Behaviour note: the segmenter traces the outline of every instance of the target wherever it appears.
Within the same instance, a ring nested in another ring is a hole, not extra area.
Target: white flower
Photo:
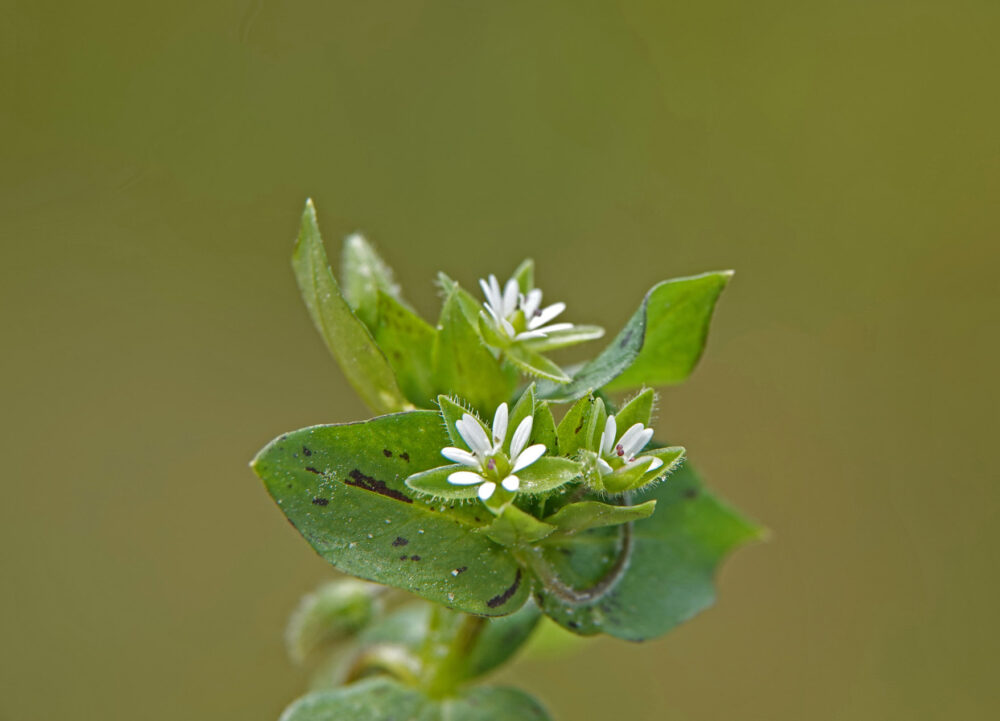
[[[516,341],[545,337],[550,333],[574,328],[572,323],[556,323],[546,325],[565,310],[565,304],[560,302],[541,308],[542,290],[534,289],[525,294],[520,293],[517,281],[512,278],[507,282],[502,291],[496,276],[491,274],[487,280],[480,279],[480,285],[486,298],[484,305],[494,323],[509,340]]]
[[[649,462],[646,472],[652,471],[664,465],[662,460],[652,456],[642,456],[637,458],[636,454],[640,452],[652,438],[654,432],[651,428],[647,428],[641,423],[636,423],[626,430],[616,441],[617,423],[614,415],[610,415],[607,419],[599,450],[598,465],[602,475],[611,474],[618,467],[631,467],[642,463]],[[609,461],[615,461],[614,466]]]
[[[512,437],[508,454],[502,452],[508,426],[508,405],[504,403],[497,407],[490,436],[476,418],[467,413],[456,424],[456,429],[471,451],[453,447],[444,448],[441,452],[445,458],[474,470],[455,471],[449,475],[448,482],[457,485],[480,485],[477,496],[484,501],[492,497],[498,483],[509,492],[516,492],[520,487],[520,481],[515,473],[537,461],[546,451],[545,444],[537,444],[525,447],[530,437],[534,419],[530,416],[521,421]]]

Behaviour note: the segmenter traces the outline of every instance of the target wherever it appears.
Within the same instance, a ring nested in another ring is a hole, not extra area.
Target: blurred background
[[[569,301],[568,319],[619,328],[651,283],[720,267],[738,270],[717,311],[707,355],[689,383],[662,394],[659,428],[683,444],[715,490],[772,529],[771,541],[740,552],[723,567],[718,605],[663,639],[642,645],[596,639],[563,658],[526,658],[500,677],[539,693],[557,719],[996,719],[998,489],[996,464],[1000,195],[999,4],[994,1],[764,2],[264,2],[81,3],[8,0],[0,6],[0,397],[4,475],[0,515],[0,720],[274,719],[306,684],[282,653],[283,623],[299,596],[333,574],[283,520],[246,463],[266,440],[298,426],[368,417],[309,324],[288,261],[303,200],[314,197],[329,245],[361,228],[394,266],[410,300],[429,317],[436,313],[435,270],[443,269],[467,285],[533,255],[547,297]]]

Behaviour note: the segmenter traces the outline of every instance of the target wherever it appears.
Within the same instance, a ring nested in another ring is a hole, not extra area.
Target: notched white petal
[[[456,429],[468,445],[473,452],[480,456],[485,456],[491,449],[491,445],[488,437],[479,422],[471,415],[466,413],[460,421],[456,422]]]
[[[614,415],[610,415],[607,419],[602,438],[601,448],[600,450],[602,454],[611,454],[614,447],[615,436],[617,432],[616,419]]]
[[[540,312],[529,319],[529,328],[534,329],[544,325],[555,318],[564,311],[566,307],[565,303],[560,302],[551,305],[541,310]]]
[[[516,492],[519,488],[520,482],[519,478],[515,475],[509,475],[503,480],[501,484],[505,490],[512,492]]]
[[[492,433],[494,452],[498,450],[506,436],[508,421],[508,405],[504,401],[497,409],[495,413],[492,429]]]
[[[514,464],[512,470],[516,472],[531,465],[544,455],[547,447],[543,444],[536,444],[527,448],[513,459]]]
[[[454,485],[476,485],[484,482],[485,480],[480,474],[469,471],[456,471],[448,476],[448,482]]]
[[[512,437],[509,456],[511,458],[517,458],[529,440],[533,424],[533,416],[528,416],[519,424]]]
[[[480,468],[480,462],[476,456],[469,452],[462,449],[452,447],[448,447],[441,450],[441,455],[453,462],[475,468]]]
[[[493,494],[496,488],[496,483],[487,481],[482,484],[478,490],[478,497],[484,501],[488,500]]]

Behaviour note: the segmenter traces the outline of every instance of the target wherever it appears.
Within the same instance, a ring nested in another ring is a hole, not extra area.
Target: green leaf
[[[452,484],[447,480],[450,475],[458,471],[470,469],[458,464],[452,464],[411,475],[405,481],[406,485],[415,491],[438,499],[457,500],[465,500],[477,498],[478,485],[458,485]]]
[[[440,466],[440,449],[449,443],[440,415],[432,411],[416,411],[380,417],[363,423],[311,427],[280,436],[259,453],[251,465],[289,520],[321,556],[347,574],[413,592],[431,601],[473,614],[504,615],[518,609],[527,597],[529,584],[521,569],[505,549],[471,530],[490,519],[480,506],[450,508],[422,501],[403,483],[410,474]]]
[[[504,351],[509,361],[526,374],[543,378],[558,383],[564,383],[570,380],[560,367],[540,354],[520,345],[512,345]]]
[[[560,453],[559,449],[556,428],[552,412],[548,403],[536,401],[534,420],[531,439],[532,443],[540,443],[546,446],[547,451],[551,456]]]
[[[378,293],[386,294],[399,302],[401,299],[399,286],[395,283],[391,269],[379,256],[369,242],[359,233],[354,233],[345,239],[341,259],[341,268],[343,284],[343,295],[358,317],[374,332],[379,315]]]
[[[645,426],[649,426],[654,402],[656,395],[652,389],[646,389],[634,397],[615,414],[617,428],[619,435],[636,423],[641,423]]]
[[[683,466],[666,482],[656,487],[649,496],[657,502],[656,513],[634,524],[632,533],[633,549],[623,575],[607,594],[588,602],[572,603],[550,585],[542,591],[540,604],[546,614],[565,627],[584,636],[601,632],[636,642],[657,637],[710,605],[715,597],[713,577],[721,560],[738,547],[761,537],[761,529],[712,496],[689,466]],[[614,568],[621,548],[622,528],[597,529],[546,544],[544,560],[548,567],[568,587],[579,590],[594,586]]]
[[[545,456],[536,461],[529,466],[515,472],[520,481],[519,493],[529,494],[536,494],[549,492],[577,478],[582,472],[580,465],[574,461],[564,458]]]
[[[598,402],[593,395],[586,395],[575,403],[564,416],[557,427],[559,454],[566,456],[573,456],[582,448],[589,448],[591,440],[589,433],[593,432],[588,422],[591,418],[594,411],[594,407]]]
[[[491,414],[499,404],[507,399],[513,391],[517,379],[504,372],[497,360],[483,344],[475,327],[462,311],[460,297],[457,292],[452,292],[445,301],[441,316],[439,329],[434,350],[434,375],[437,388],[446,391],[467,401],[480,412]]]
[[[645,385],[662,385],[682,382],[692,371],[702,352],[715,302],[731,276],[731,270],[665,281],[653,287],[619,334],[599,355],[576,372],[568,383],[557,385],[552,383],[540,384],[538,396],[558,402],[573,401],[597,389],[620,390]]]
[[[489,437],[490,432],[474,412],[468,409],[455,400],[445,395],[440,395],[437,399],[437,404],[440,410],[450,441],[450,446],[465,449],[469,448],[464,439],[458,431],[456,425],[458,421],[462,419],[465,414],[470,414],[478,421]]]
[[[375,340],[391,366],[400,388],[410,402],[424,408],[433,405],[434,391],[432,359],[437,330],[392,296],[377,289],[377,322],[374,333]]]
[[[357,317],[341,294],[338,284],[329,266],[317,224],[314,206],[310,200],[306,204],[298,237],[293,254],[292,263],[302,295],[316,327],[350,383],[366,403],[377,412],[395,411],[407,407],[408,403],[397,385],[394,373],[364,323]]]
[[[620,506],[594,501],[581,501],[564,506],[555,513],[545,519],[545,523],[558,527],[557,537],[569,536],[582,531],[606,526],[619,525],[626,522],[644,519],[652,515],[657,501],[652,500],[633,506]]]
[[[534,543],[546,537],[556,530],[554,526],[541,521],[513,505],[507,505],[499,513],[491,525],[481,530],[487,537],[499,544],[508,547],[519,546]]]
[[[700,358],[706,342],[709,326],[716,301],[732,276],[732,271],[721,271],[667,281],[655,286],[646,297],[647,330],[641,351],[629,368],[608,385],[609,390],[627,389],[645,385],[667,385],[682,382],[689,376]]]
[[[327,583],[303,598],[289,620],[285,635],[286,645],[290,656],[295,663],[301,663],[315,650],[332,642],[359,631],[367,626],[379,612],[381,604],[377,596],[377,586],[352,579],[345,579]]]
[[[598,339],[604,336],[605,332],[603,328],[591,325],[574,325],[571,329],[551,331],[543,338],[532,339],[524,341],[525,346],[535,352],[546,352],[592,340]]]
[[[456,282],[444,273],[438,272],[438,283],[444,298],[454,296],[462,313],[470,325],[476,326],[481,313],[484,309],[484,305]]]

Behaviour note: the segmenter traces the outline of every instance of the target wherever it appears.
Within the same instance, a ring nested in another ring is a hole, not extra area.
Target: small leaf
[[[529,466],[516,472],[520,482],[519,493],[530,494],[544,493],[555,489],[579,477],[582,471],[580,465],[571,459],[546,456],[536,461]]]
[[[623,575],[607,594],[588,602],[570,602],[553,590],[542,588],[542,607],[547,615],[568,629],[585,636],[603,632],[619,638],[636,641],[655,638],[710,605],[714,599],[713,575],[722,559],[739,546],[760,538],[761,529],[712,496],[689,466],[682,466],[669,480],[653,489],[650,497],[657,502],[656,512],[649,518],[635,522],[631,536],[633,548]],[[551,570],[570,588],[585,589],[600,581],[616,561],[621,548],[622,527],[592,530],[546,544],[545,558]]]
[[[605,332],[603,328],[591,325],[574,325],[571,329],[549,331],[544,338],[531,339],[524,342],[525,346],[536,352],[545,352],[566,347],[588,341],[598,339],[604,336]]]
[[[591,394],[579,399],[569,410],[560,422],[557,429],[559,454],[566,456],[574,456],[580,448],[589,448],[591,440],[589,434],[592,430],[588,423],[593,412],[593,407],[598,402]]]
[[[626,403],[615,415],[618,432],[622,433],[637,422],[649,427],[655,396],[655,392],[651,389],[646,389]]]
[[[378,296],[380,292],[389,296],[399,302],[401,299],[399,286],[395,283],[391,269],[379,256],[369,242],[359,232],[346,237],[343,247],[341,259],[341,268],[343,284],[343,295],[358,317],[374,332],[379,315]]]
[[[315,650],[332,642],[359,631],[367,626],[379,612],[381,605],[377,596],[379,586],[351,579],[344,579],[325,584],[303,598],[289,620],[285,636],[286,646],[290,656],[295,663],[301,663]]]
[[[391,366],[400,388],[410,402],[424,408],[433,404],[434,392],[432,357],[437,330],[395,298],[378,289],[377,294],[377,322],[374,333],[375,340]]]
[[[506,550],[472,530],[488,518],[479,506],[449,507],[425,502],[403,483],[406,476],[440,466],[440,449],[449,443],[439,412],[417,411],[384,416],[362,423],[311,427],[280,436],[260,452],[251,465],[285,515],[319,554],[346,574],[407,590],[431,601],[478,615],[504,615],[520,608],[529,593],[522,569]]]
[[[434,350],[434,377],[437,388],[461,397],[481,412],[490,413],[512,393],[516,378],[504,372],[499,363],[483,344],[473,323],[479,322],[474,317],[471,324],[462,310],[460,297],[457,292],[452,292],[445,300]]]
[[[540,520],[510,504],[504,507],[490,526],[484,528],[479,531],[498,544],[508,547],[515,547],[534,543],[544,538],[556,530],[554,526]]]
[[[408,476],[405,482],[408,487],[420,493],[441,499],[456,500],[465,500],[477,498],[478,485],[457,485],[449,482],[447,477],[458,471],[468,471],[472,469],[455,464],[440,467]]]
[[[520,345],[514,345],[505,350],[508,360],[525,373],[529,375],[541,377],[557,383],[565,383],[571,379],[554,363],[540,354]]]
[[[314,207],[310,199],[306,204],[298,237],[293,254],[292,263],[303,298],[315,325],[350,383],[366,403],[377,412],[395,411],[407,407],[408,403],[397,385],[394,373],[366,326],[354,313],[344,298],[329,266],[317,223]]]
[[[557,535],[561,537],[572,535],[578,532],[605,526],[616,525],[649,517],[655,509],[656,501],[652,500],[633,506],[620,506],[594,501],[583,501],[569,504],[545,519],[545,523],[558,527]]]

